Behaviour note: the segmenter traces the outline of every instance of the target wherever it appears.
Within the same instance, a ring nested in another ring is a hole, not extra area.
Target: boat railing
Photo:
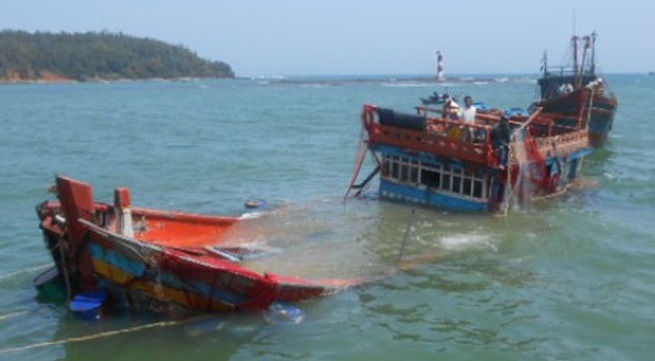
[[[564,155],[579,149],[586,148],[589,142],[587,130],[577,117],[573,117],[565,114],[549,113],[541,113],[538,117],[534,118],[526,128],[527,134],[530,138],[535,140],[541,153],[547,156]],[[523,124],[529,117],[514,117],[511,121],[515,124]]]
[[[404,148],[412,150],[438,154],[445,157],[450,157],[495,167],[499,161],[494,151],[491,136],[491,129],[500,119],[500,115],[485,113],[476,116],[476,123],[471,124],[439,117],[424,116],[425,125],[421,130],[416,127],[406,128],[397,124],[390,125],[381,123],[378,114],[379,108],[373,105],[365,105],[363,115],[363,122],[369,134],[369,138],[372,143],[385,144]],[[586,129],[580,126],[577,118],[568,115],[548,113],[541,113],[526,125],[530,117],[522,116],[510,117],[510,126],[511,130],[525,127],[527,136],[536,140],[539,148],[543,150],[545,154],[564,154],[587,146],[588,140]]]
[[[419,115],[428,116],[431,114],[442,114],[443,112],[443,108],[435,108],[423,106],[417,106],[416,108],[418,116]]]
[[[374,143],[391,145],[412,150],[438,154],[442,156],[451,157],[482,164],[493,165],[498,162],[494,155],[489,135],[490,125],[466,124],[459,121],[433,117],[424,117],[424,124],[421,129],[405,127],[397,124],[391,125],[382,124],[378,115],[379,107],[372,105],[365,105],[362,117],[364,125],[369,134],[369,140]]]
[[[571,68],[572,67],[556,66],[550,66],[544,70],[544,74],[547,76],[557,76],[561,77],[568,76],[573,76],[577,75],[575,69]]]
[[[532,121],[529,127],[532,137],[552,137],[570,133],[582,130],[587,126],[582,117],[556,113],[542,113]],[[528,117],[515,117],[510,119],[518,123],[522,123],[528,119]]]
[[[576,69],[572,66],[554,65],[550,65],[544,69],[544,74],[546,77],[551,76],[561,77],[574,76],[595,76],[595,71],[589,68],[582,69],[582,73],[580,73],[580,69],[576,71]]]
[[[504,114],[504,110],[493,108],[492,109],[484,110],[478,109],[478,112],[476,116],[476,121],[492,119],[498,120],[500,116]],[[417,114],[423,116],[428,117],[432,116],[441,117],[443,116],[443,109],[424,106],[415,107]]]

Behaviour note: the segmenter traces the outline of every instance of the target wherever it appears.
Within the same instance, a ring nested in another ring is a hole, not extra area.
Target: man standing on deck
[[[509,120],[506,116],[501,116],[499,122],[495,124],[492,128],[490,133],[493,144],[493,146],[499,161],[499,168],[504,169],[507,164],[508,158],[510,138],[510,133]]]
[[[475,106],[473,104],[473,100],[471,96],[467,96],[463,99],[465,104],[463,109],[461,112],[461,118],[464,123],[473,124],[475,121],[477,110]]]
[[[460,108],[456,101],[448,94],[444,94],[445,99],[442,112],[444,118],[452,120],[458,120],[459,118]]]

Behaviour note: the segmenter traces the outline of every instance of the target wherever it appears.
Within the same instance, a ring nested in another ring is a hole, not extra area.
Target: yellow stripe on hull
[[[226,312],[235,310],[235,305],[201,295],[168,287],[158,283],[144,280],[106,262],[97,258],[93,258],[93,264],[95,272],[109,280],[122,286],[125,286],[126,290],[135,289],[143,292],[155,299],[165,302],[171,302],[189,309],[210,312]]]

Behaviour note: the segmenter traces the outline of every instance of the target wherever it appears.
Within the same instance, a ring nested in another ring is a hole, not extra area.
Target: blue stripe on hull
[[[110,264],[115,267],[135,277],[140,277],[144,275],[146,267],[144,263],[140,261],[129,258],[122,254],[114,250],[106,250],[101,246],[95,243],[90,243],[90,252],[93,257]]]
[[[146,272],[147,267],[145,263],[137,260],[132,259],[115,250],[109,249],[105,249],[101,246],[94,243],[90,243],[90,249],[92,257],[107,263],[134,277],[147,279],[150,282],[161,282],[162,285],[176,289],[188,291],[210,298],[219,300],[228,303],[237,304],[244,301],[245,297],[220,287],[216,287],[205,282],[196,281],[190,282],[183,282],[175,275],[160,269],[153,272]],[[129,291],[129,286],[123,290]]]
[[[460,198],[432,190],[428,188],[424,189],[406,185],[389,182],[384,180],[380,180],[380,185],[379,189],[381,198],[416,203],[428,206],[453,209],[457,210],[477,212],[484,212],[489,211],[489,207],[487,203],[482,201],[478,202],[472,200]]]

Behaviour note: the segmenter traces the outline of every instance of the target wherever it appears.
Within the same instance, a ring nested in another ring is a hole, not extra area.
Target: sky
[[[605,73],[643,73],[655,70],[655,1],[649,0],[490,0],[449,1],[439,0],[100,0],[2,0],[0,11],[0,29],[49,32],[73,32],[105,31],[155,39],[189,48],[203,58],[227,62],[239,77],[305,75],[409,74],[434,74],[436,65],[436,50],[443,52],[446,74],[485,74],[496,73],[537,74],[544,50],[549,53],[549,63],[558,64],[564,61],[573,34],[584,35],[597,31],[596,49],[598,69]]]

